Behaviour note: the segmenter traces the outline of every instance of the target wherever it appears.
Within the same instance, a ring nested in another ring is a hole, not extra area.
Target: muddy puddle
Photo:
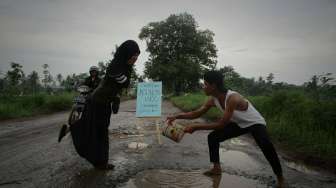
[[[284,164],[289,168],[296,171],[312,175],[320,175],[320,172],[317,171],[308,166],[307,166],[304,164],[302,164],[298,162],[288,161],[284,160]]]
[[[120,187],[125,188],[144,188],[142,187],[151,188],[165,187],[178,188],[232,188],[247,188],[266,187],[255,180],[251,180],[243,177],[231,175],[224,173],[220,176],[216,176],[210,177],[203,175],[201,170],[189,171],[162,170],[161,170],[147,170],[137,174],[134,178],[131,179],[124,185]]]
[[[222,148],[220,148],[220,160],[223,166],[233,168],[231,169],[235,169],[243,171],[257,171],[261,169],[262,167],[261,163],[260,163],[251,157],[247,154],[243,152],[232,150],[226,150]]]
[[[251,145],[249,143],[239,138],[233,138],[229,140],[230,144],[234,146],[244,146]]]
[[[160,187],[194,187],[198,188],[217,187],[271,187],[275,185],[275,178],[270,166],[262,154],[262,152],[246,139],[234,138],[222,143],[220,149],[220,159],[223,171],[222,175],[218,177],[207,177],[201,173],[207,169],[204,165],[197,167],[189,163],[182,163],[176,168],[171,168],[164,166],[158,165],[159,171],[156,167],[150,170],[141,171],[135,176],[131,176],[127,183],[120,186],[125,188]],[[123,152],[127,155],[137,153],[143,154],[144,160],[148,160],[148,156],[152,158],[152,150],[161,153],[167,153],[164,158],[168,160],[177,159],[184,162],[184,158],[193,157],[203,159],[203,155],[199,155],[198,148],[190,149],[181,146],[183,144],[187,146],[193,137],[186,137],[182,143],[175,143],[161,136],[163,140],[164,144],[157,148],[158,144],[157,134],[155,124],[149,124],[146,126],[142,126],[139,130],[139,127],[133,126],[127,129],[119,127],[110,131],[114,141],[119,140],[122,144]],[[316,178],[323,181],[331,179],[324,177],[318,172],[298,162],[282,159],[283,168],[297,171],[293,173],[300,173],[320,177]],[[293,180],[288,180],[293,187],[299,187],[306,184],[308,188],[311,183],[315,185],[319,182],[314,182],[306,183],[306,181],[310,181],[311,177],[308,177],[301,182],[293,184]],[[159,153],[154,156],[162,157]],[[194,167],[189,169],[188,164]],[[203,152],[208,153],[207,148]],[[209,158],[204,158],[205,162]],[[206,154],[204,157],[208,157]],[[291,174],[294,172],[288,172]]]

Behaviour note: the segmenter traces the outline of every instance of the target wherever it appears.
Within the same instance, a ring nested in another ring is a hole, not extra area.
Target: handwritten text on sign
[[[136,113],[136,117],[156,117],[161,116],[161,106],[162,86],[162,82],[150,82],[146,83],[142,82],[144,83],[139,83],[137,89],[137,100]]]

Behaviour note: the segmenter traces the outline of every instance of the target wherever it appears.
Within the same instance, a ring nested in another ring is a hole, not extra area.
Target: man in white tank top
[[[213,168],[203,174],[208,175],[221,175],[222,171],[219,159],[219,148],[220,142],[248,133],[252,135],[268,161],[277,177],[279,187],[284,187],[284,178],[283,178],[281,165],[278,157],[273,145],[270,140],[266,130],[266,122],[259,112],[254,108],[252,104],[238,93],[227,89],[224,87],[223,76],[219,71],[209,71],[204,76],[204,84],[203,88],[206,95],[211,96],[207,102],[197,110],[178,114],[173,116],[167,117],[168,123],[171,124],[176,119],[194,119],[199,117],[213,107],[217,107],[223,112],[223,116],[219,121],[211,123],[193,124],[186,126],[184,131],[191,134],[195,131],[202,130],[213,130],[208,136],[208,141],[210,160],[213,164]]]

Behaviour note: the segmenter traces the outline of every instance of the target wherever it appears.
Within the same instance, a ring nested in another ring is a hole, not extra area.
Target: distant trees
[[[256,82],[254,78],[245,78],[240,75],[240,74],[236,72],[232,66],[223,66],[225,67],[219,69],[219,71],[223,74],[224,78],[224,85],[229,89],[236,90],[246,95],[254,95],[263,94],[267,93],[266,82],[261,76]]]
[[[21,65],[18,63],[14,62],[10,62],[10,70],[8,70],[4,80],[4,89],[6,93],[16,95],[23,91],[22,90],[19,86],[24,82],[25,76],[25,75],[22,69],[22,65]]]
[[[31,93],[34,94],[40,90],[41,86],[39,82],[39,77],[37,72],[36,71],[32,71],[28,76],[25,76],[25,74],[20,64],[15,62],[10,62],[10,67],[11,67],[4,76],[4,77],[0,79],[0,92],[4,95],[22,95],[27,93]]]
[[[130,88],[132,88],[136,87],[137,82],[142,80],[140,80],[140,77],[137,73],[135,66],[133,70],[131,73],[131,77]]]
[[[67,76],[65,80],[62,74],[57,74],[54,80],[49,70],[49,64],[43,64],[42,66],[43,70],[43,74],[42,79],[39,75],[37,71],[32,71],[29,75],[25,76],[25,74],[20,63],[10,62],[10,68],[0,79],[0,95],[20,95],[35,94],[41,92],[48,92],[48,93],[64,89],[64,90],[71,91],[75,89],[75,87],[79,85],[88,75],[87,73],[77,74],[79,75],[74,74]]]
[[[23,71],[22,69],[22,65],[19,64],[14,62],[9,63],[11,64],[11,71],[10,69],[7,73],[7,78],[9,82],[10,85],[15,86],[19,85],[22,80],[23,80],[25,76]]]
[[[147,50],[150,54],[149,59],[145,64],[145,68],[144,73],[146,77],[155,80],[161,80],[165,89],[169,91],[174,91],[178,93],[182,91],[197,89],[199,88],[199,80],[204,70],[214,69],[217,63],[216,59],[217,55],[217,50],[213,39],[214,33],[209,30],[199,30],[198,25],[192,15],[185,13],[181,14],[171,15],[165,20],[157,22],[152,22],[142,28],[139,37],[141,40],[145,40],[147,44]]]
[[[43,70],[43,74],[44,76],[42,80],[43,85],[44,83],[44,88],[49,90],[52,82],[53,82],[53,78],[49,71],[49,65],[47,64],[43,64],[42,66]]]
[[[224,67],[219,69],[219,71],[223,74],[224,78],[224,85],[227,87],[232,89],[243,88],[242,79],[240,75],[236,72],[232,66],[224,66]]]
[[[274,74],[273,73],[269,73],[269,74],[266,78],[266,84],[271,85],[273,84]]]
[[[0,79],[0,92],[3,92],[5,87],[5,79],[1,78]]]
[[[105,62],[101,61],[99,63],[98,61],[99,75],[100,76],[104,76],[109,62]]]
[[[336,97],[336,81],[334,77],[332,77],[332,73],[323,73],[325,74],[316,75],[312,76],[309,82],[304,83],[305,90],[311,94],[313,98],[314,98],[319,101],[321,99],[328,99],[332,98],[335,99]]]
[[[275,77],[273,73],[268,74],[265,79],[261,76],[256,80],[253,78],[245,78],[240,75],[236,72],[232,66],[225,66],[219,70],[224,76],[224,82],[225,86],[231,89],[236,90],[247,95],[253,96],[260,95],[271,95],[273,92],[281,90],[290,91],[304,91],[304,90],[316,100],[336,99],[336,81],[331,72],[312,76],[312,78],[301,86],[292,85],[284,82],[274,82]]]
[[[62,86],[63,80],[63,75],[59,73],[60,74],[57,74],[56,78],[60,86],[61,84]]]
[[[76,74],[68,75],[64,81],[62,82],[62,86],[64,87],[66,91],[70,91],[74,90],[80,85],[84,82],[85,78],[87,78],[89,75],[86,73],[81,73],[77,75]]]
[[[37,72],[36,71],[32,71],[27,77],[27,84],[30,92],[34,93],[33,94],[37,93],[40,89],[41,86],[39,80],[39,76]]]
[[[280,90],[292,89],[293,90],[303,90],[303,87],[288,84],[283,82],[275,83],[274,84],[274,79],[275,77],[273,73],[269,73],[266,77],[266,79],[264,79],[261,75],[256,81],[255,78],[247,78],[243,77],[238,73],[236,72],[232,66],[225,66],[217,70],[219,70],[223,75],[224,77],[224,83],[227,88],[234,90],[236,90],[245,95],[253,96],[260,95],[270,95],[274,92]]]

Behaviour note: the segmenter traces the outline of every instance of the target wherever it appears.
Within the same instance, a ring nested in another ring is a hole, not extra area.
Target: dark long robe
[[[109,104],[100,103],[93,100],[94,99],[89,99],[85,108],[81,119],[70,126],[73,142],[76,150],[80,156],[88,160],[92,165],[96,166],[103,165],[107,164],[108,160],[109,143],[108,138],[108,129],[110,122],[111,112],[111,108]]]
[[[114,58],[110,63],[108,67],[104,78],[89,98],[86,105],[83,113],[81,119],[70,126],[71,133],[74,145],[77,152],[80,156],[88,160],[93,166],[99,166],[108,164],[109,149],[108,128],[110,124],[111,110],[111,103],[116,96],[120,93],[123,88],[127,88],[129,85],[132,66],[127,64],[127,62],[133,55],[141,53],[138,46],[134,41],[126,41],[118,48],[114,56]]]

